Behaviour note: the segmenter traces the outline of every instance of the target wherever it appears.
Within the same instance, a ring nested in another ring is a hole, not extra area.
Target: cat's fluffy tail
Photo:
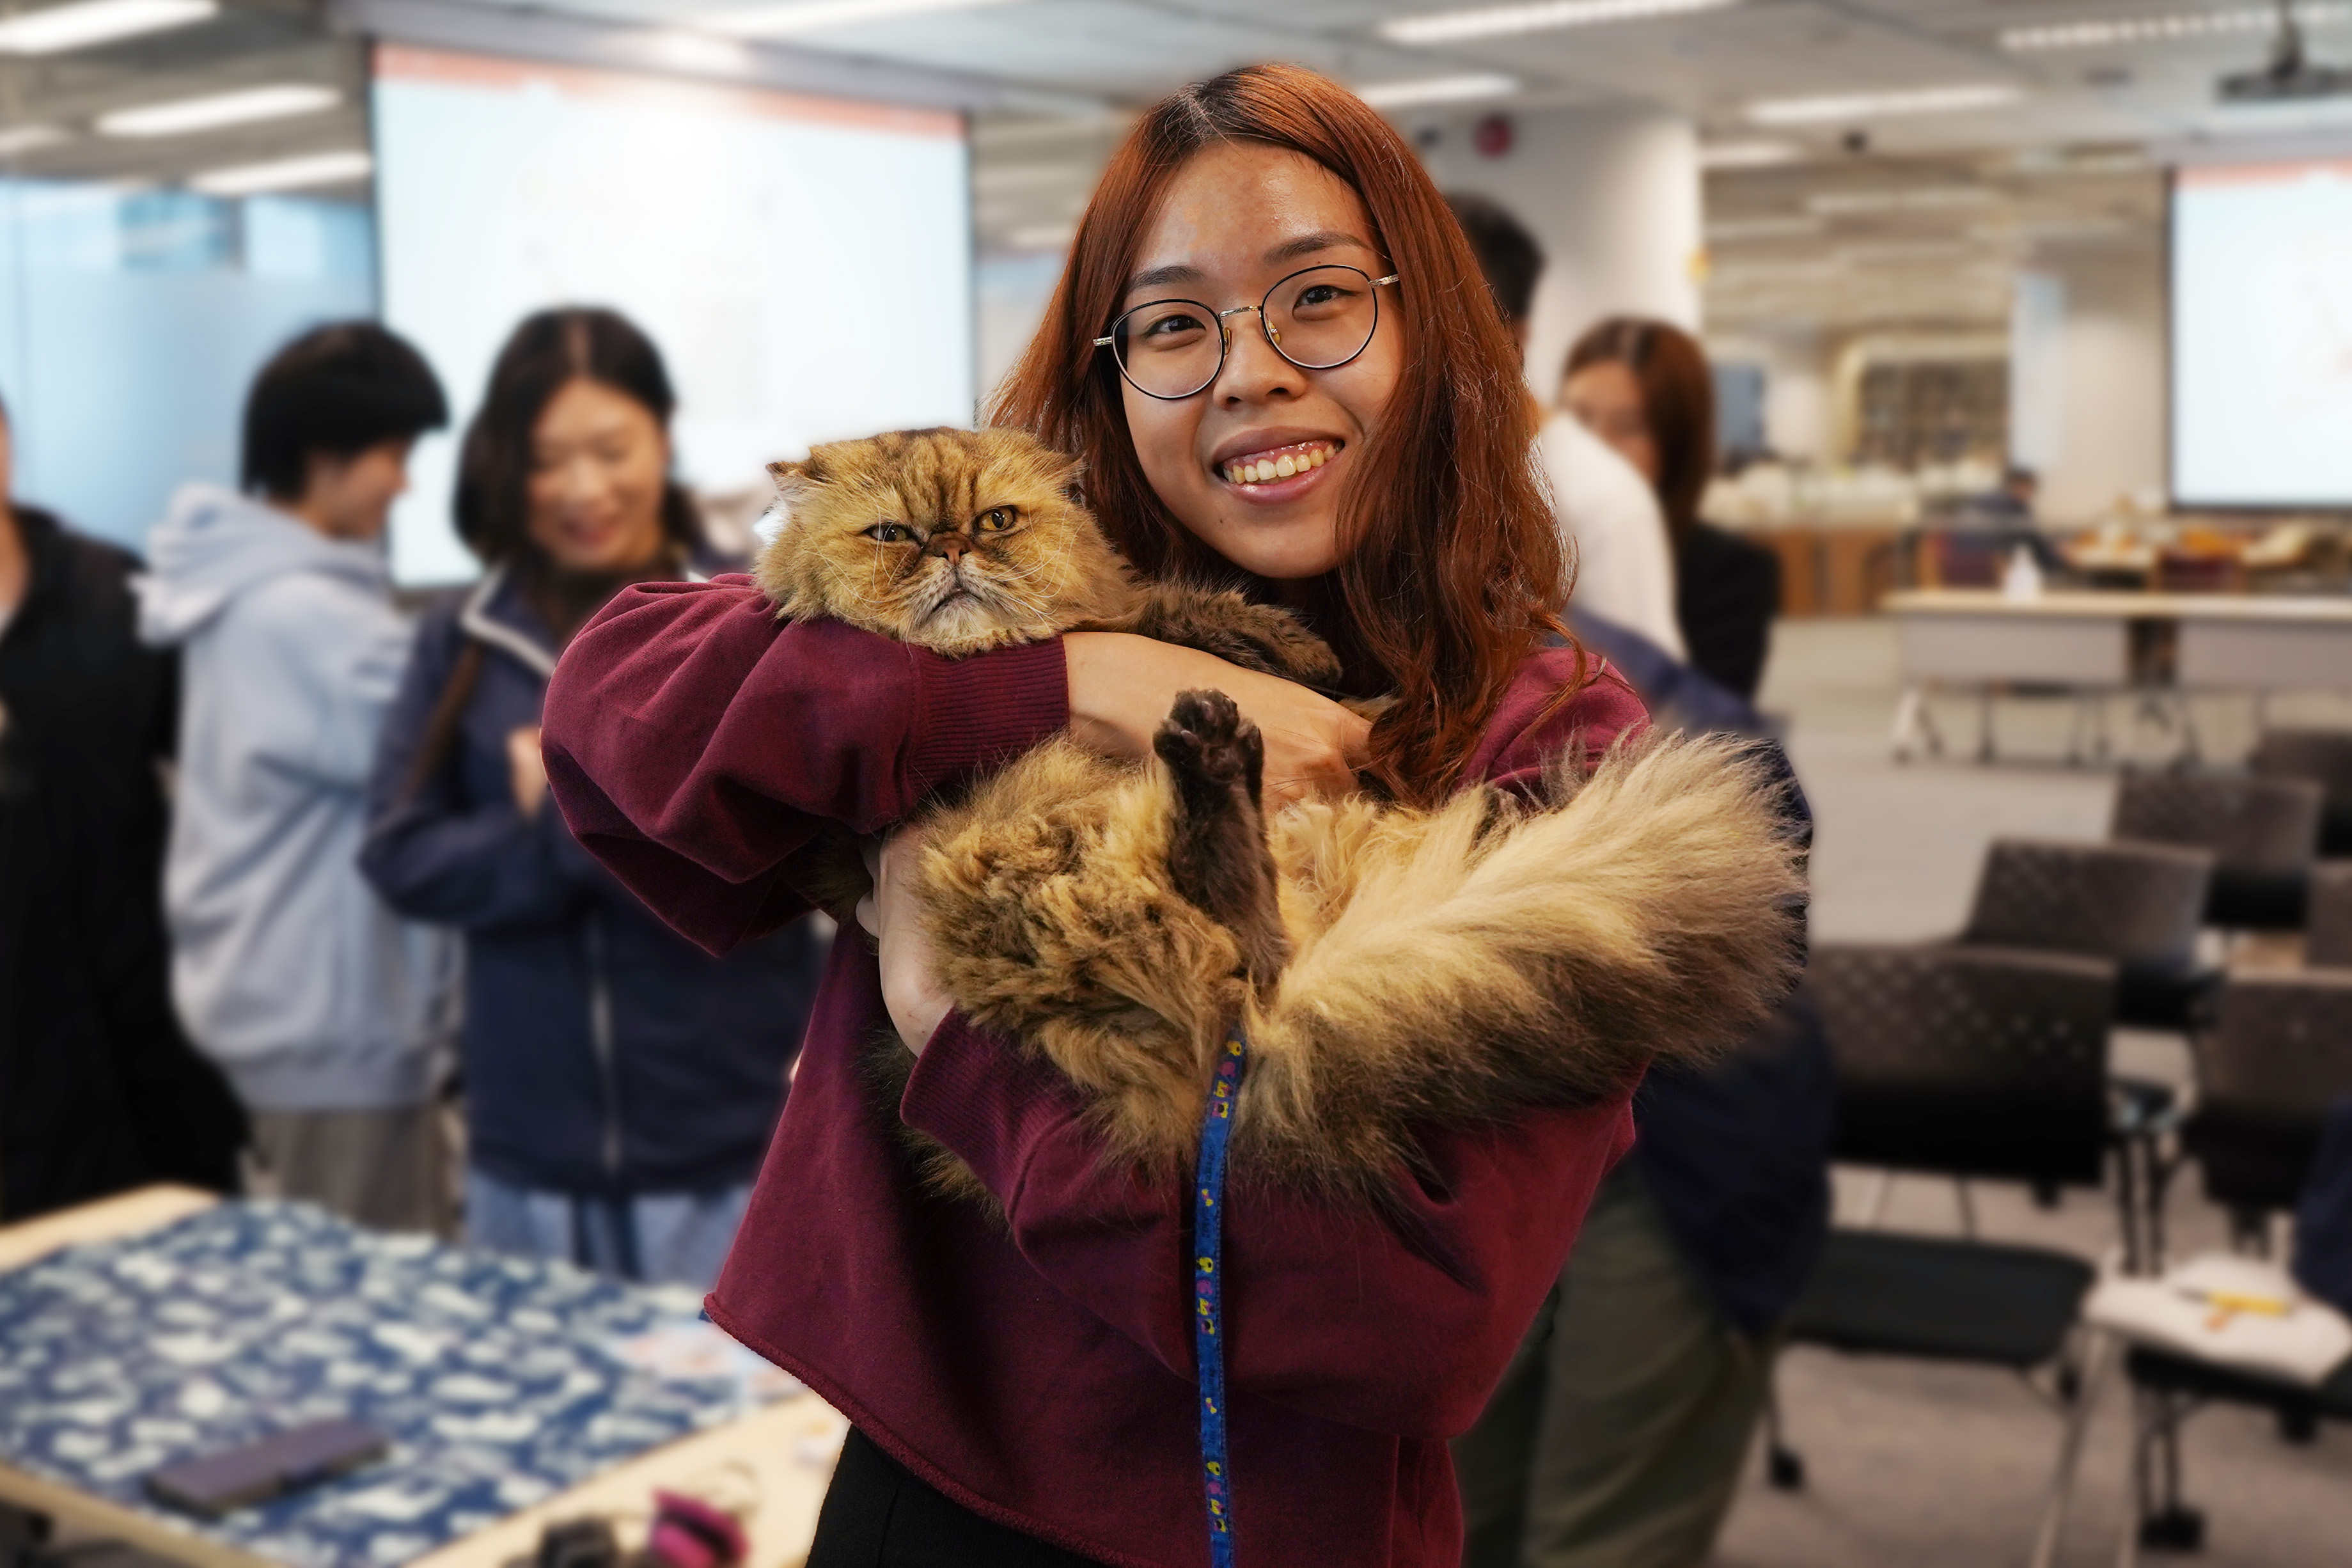
[[[1782,784],[1753,749],[1735,740],[1650,737],[1615,745],[1588,779],[1576,745],[1552,773],[1552,808],[1535,811],[1491,792],[1470,792],[1402,833],[1351,820],[1348,806],[1294,810],[1277,827],[1278,852],[1303,888],[1315,889],[1318,865],[1349,867],[1327,924],[1304,939],[1273,994],[1251,1009],[1253,1060],[1236,1127],[1237,1156],[1278,1180],[1376,1194],[1402,1160],[1413,1161],[1412,1126],[1505,1119],[1528,1107],[1580,1105],[1624,1089],[1649,1063],[1702,1064],[1738,1042],[1786,994],[1801,972],[1804,847],[1783,812]]]

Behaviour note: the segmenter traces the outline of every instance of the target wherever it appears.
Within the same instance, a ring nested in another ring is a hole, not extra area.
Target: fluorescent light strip
[[[1794,216],[1767,216],[1752,218],[1729,219],[1706,224],[1704,234],[1708,242],[1811,236],[1822,232],[1824,226],[1818,218]]]
[[[68,132],[58,126],[36,123],[0,131],[0,157],[12,157],[71,140]]]
[[[1805,156],[1805,150],[1795,143],[1775,141],[1749,141],[1703,144],[1698,151],[1701,168],[1710,170],[1764,167],[1799,162]]]
[[[204,21],[218,14],[218,0],[89,0],[85,3],[52,6],[0,20],[0,54],[36,55],[60,53]]]
[[[158,137],[191,133],[227,126],[319,111],[335,106],[341,100],[337,90],[320,86],[281,84],[149,105],[110,112],[97,119],[97,128],[102,134],[119,137]]]
[[[698,18],[697,26],[744,37],[776,37],[944,12],[964,10],[1007,3],[1003,0],[796,0],[791,4],[768,5]]]
[[[1436,44],[1580,26],[1619,23],[1725,8],[1741,0],[1547,0],[1543,3],[1496,5],[1400,17],[1378,25],[1380,34],[1391,41],[1415,45]]]
[[[1980,185],[1929,186],[1820,193],[1807,198],[1806,205],[1810,211],[1822,215],[1860,214],[1895,210],[1926,210],[1989,204],[1996,199],[1996,192]]]
[[[195,175],[188,183],[193,189],[211,195],[235,196],[350,182],[367,177],[373,173],[373,158],[365,152],[353,151],[304,156],[215,170]]]
[[[2234,34],[2266,34],[2277,28],[2280,15],[2275,7],[2245,7],[2227,10],[2093,20],[2005,29],[2000,35],[2000,47],[2011,52],[2036,52],[2105,47],[2143,42],[2168,41]],[[2295,5],[2292,11],[2299,26],[2336,26],[2352,20],[2352,4],[2316,3]]]
[[[1780,125],[1854,121],[1884,117],[1957,112],[1996,107],[2015,101],[2023,95],[2018,88],[2004,84],[1958,84],[1947,86],[1873,93],[1834,95],[1762,100],[1749,104],[1746,116],[1756,124]]]
[[[1362,85],[1354,90],[1366,104],[1384,109],[1472,100],[1506,95],[1517,90],[1519,84],[1516,78],[1497,73],[1471,73]]]

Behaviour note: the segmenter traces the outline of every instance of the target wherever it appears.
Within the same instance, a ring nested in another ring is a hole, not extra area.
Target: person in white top
[[[1683,663],[1689,658],[1675,614],[1673,559],[1663,514],[1652,487],[1627,461],[1564,409],[1549,414],[1538,435],[1538,450],[1551,486],[1564,542],[1571,546],[1574,562],[1572,597],[1577,611],[1635,632]],[[1533,291],[1545,262],[1531,236],[1510,214],[1486,198],[1461,194],[1448,200],[1478,257],[1496,301],[1524,351],[1528,334]]]

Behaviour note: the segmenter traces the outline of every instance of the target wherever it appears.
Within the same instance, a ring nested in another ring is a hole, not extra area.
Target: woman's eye
[[[1002,531],[1009,530],[1017,519],[1017,510],[1010,508],[995,508],[984,512],[978,520],[978,529],[987,531]]]
[[[1159,348],[1176,346],[1206,331],[1204,324],[1194,315],[1180,311],[1154,317],[1140,324],[1134,335],[1139,342]]]
[[[897,522],[884,522],[870,527],[863,531],[867,536],[884,543],[894,543],[907,542],[912,537],[910,530]]]

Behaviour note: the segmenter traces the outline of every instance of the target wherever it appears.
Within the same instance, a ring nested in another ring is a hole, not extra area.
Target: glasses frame
[[[1273,282],[1256,305],[1245,304],[1221,310],[1204,301],[1177,297],[1148,300],[1129,308],[1113,319],[1108,334],[1089,341],[1096,349],[1110,347],[1121,379],[1141,395],[1160,401],[1181,401],[1199,395],[1215,384],[1230,354],[1233,338],[1232,317],[1247,312],[1255,312],[1262,333],[1276,355],[1297,369],[1313,372],[1340,368],[1361,355],[1377,333],[1380,316],[1379,289],[1400,282],[1401,272],[1374,279],[1367,270],[1346,263],[1321,263],[1294,271]],[[1307,273],[1329,269],[1349,270],[1363,278],[1370,291],[1374,317],[1363,342],[1346,358],[1322,364],[1308,364],[1293,358],[1282,347],[1277,331],[1267,319],[1266,307],[1274,294],[1286,283]],[[1214,318],[1220,331],[1219,359],[1207,380],[1187,393],[1169,395],[1153,392],[1136,382],[1116,348],[1121,323],[1139,311],[1175,304],[1192,305]]]

